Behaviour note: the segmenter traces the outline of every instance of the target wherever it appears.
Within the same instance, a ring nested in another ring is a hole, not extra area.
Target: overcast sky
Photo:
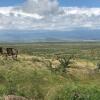
[[[10,30],[14,29],[23,30],[52,30],[63,31],[67,31],[71,30],[85,28],[92,29],[100,29],[100,0],[0,0],[0,30],[4,30],[8,29]]]

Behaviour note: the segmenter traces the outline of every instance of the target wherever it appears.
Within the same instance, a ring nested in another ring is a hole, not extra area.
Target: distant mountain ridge
[[[91,40],[96,41],[100,40],[100,30],[96,30],[82,29],[76,29],[78,30],[66,31],[42,31],[44,30],[38,31],[34,31],[30,30],[32,31],[26,31],[28,30],[24,31],[13,30],[11,31],[12,30],[6,31],[7,30],[3,31],[0,31],[0,42],[53,42],[54,40],[54,42],[58,41],[56,42],[69,41],[82,41],[87,40],[87,41]]]

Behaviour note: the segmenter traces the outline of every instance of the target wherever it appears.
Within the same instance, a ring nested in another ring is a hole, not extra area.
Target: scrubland
[[[19,52],[17,61],[12,59],[10,56],[6,61],[5,57],[1,55],[0,58],[0,100],[4,100],[4,97],[9,95],[20,96],[26,98],[26,100],[100,100],[100,43],[98,42],[89,43],[89,42],[82,43],[76,42],[78,43],[33,43],[29,44],[23,43],[15,44],[0,44],[0,46],[5,47],[10,47],[17,48]]]

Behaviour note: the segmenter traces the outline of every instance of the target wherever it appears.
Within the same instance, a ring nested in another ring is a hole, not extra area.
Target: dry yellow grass
[[[50,60],[50,58],[48,59],[44,57],[34,56],[27,55],[23,54],[19,55],[18,56],[18,61],[15,61],[10,58],[12,57],[8,58],[7,62],[6,60],[3,59],[5,58],[1,57],[0,58],[0,59],[2,62],[5,61],[4,63],[5,66],[8,61],[10,65],[7,66],[11,66],[11,65],[15,67],[20,66],[18,67],[25,68],[35,70],[45,70],[49,69],[47,67],[49,66],[53,68],[54,69],[59,67],[61,63],[60,64],[59,60],[51,58]],[[67,69],[68,74],[75,76],[84,78],[85,77],[91,73],[93,74],[94,72],[94,68],[95,70],[96,66],[93,62],[85,60],[78,59],[70,61],[73,63],[70,64],[70,68]]]

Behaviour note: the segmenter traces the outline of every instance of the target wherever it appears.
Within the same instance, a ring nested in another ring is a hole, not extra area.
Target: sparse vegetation
[[[1,46],[6,47],[14,47],[18,48],[19,51],[18,60],[16,61],[9,57],[6,61],[1,55],[0,60],[0,100],[4,100],[3,99],[5,96],[10,95],[21,96],[29,100],[99,100],[100,98],[100,72],[94,70],[96,69],[100,70],[100,63],[99,65],[100,57],[100,43],[35,43],[31,44],[1,44]],[[74,53],[74,57],[73,59],[73,55]]]

